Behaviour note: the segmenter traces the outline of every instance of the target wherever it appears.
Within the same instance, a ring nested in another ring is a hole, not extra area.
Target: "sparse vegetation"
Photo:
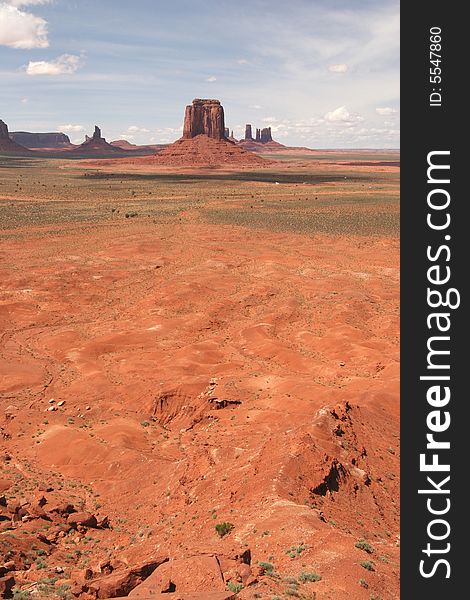
[[[274,565],[271,563],[263,561],[258,561],[258,565],[263,569],[264,573],[268,574],[272,574],[274,571]]]
[[[375,571],[375,566],[373,562],[369,560],[364,561],[360,562],[360,565],[365,569],[369,571]]]
[[[359,583],[363,588],[368,589],[369,586],[368,585],[367,581],[365,579],[361,578],[360,580],[359,578]]]
[[[243,588],[244,587],[243,584],[230,581],[227,584],[227,586],[228,590],[235,593],[239,593]]]
[[[373,548],[370,543],[369,543],[363,538],[362,538],[355,543],[355,547],[364,551],[370,554],[373,552]]]
[[[218,535],[222,538],[228,534],[233,530],[234,526],[232,523],[227,522],[223,522],[215,525],[215,528]]]
[[[26,590],[22,590],[18,588],[13,588],[12,592],[12,596],[13,600],[28,600],[30,599],[30,595],[28,591]]]
[[[294,545],[287,549],[286,549],[285,553],[291,557],[292,558],[294,558],[300,555],[307,547],[305,544],[301,543],[300,545],[296,546]]]
[[[298,579],[302,582],[316,582],[322,580],[321,575],[315,572],[310,572],[304,571],[302,572],[301,572]]]

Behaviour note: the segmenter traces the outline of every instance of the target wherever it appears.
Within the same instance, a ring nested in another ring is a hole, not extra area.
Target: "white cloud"
[[[352,123],[355,121],[361,121],[364,119],[358,115],[355,115],[349,112],[345,106],[341,106],[332,111],[328,112],[324,115],[324,119],[329,122],[334,123]]]
[[[11,2],[0,2],[0,44],[19,49],[44,48],[49,46],[47,34],[47,21],[28,12],[19,10],[17,7],[25,4],[25,2],[15,4]]]
[[[149,129],[143,128],[134,125],[129,127],[128,127],[127,131],[129,132],[127,133],[149,133],[150,131]]]
[[[25,97],[23,98],[19,101],[23,104],[24,104],[28,103],[29,99]]]
[[[51,3],[52,0],[4,0],[3,4],[6,4],[17,7],[21,6],[34,5],[39,5]]]
[[[30,61],[26,68],[26,74],[33,76],[54,76],[74,73],[80,68],[82,61],[82,57],[75,55],[65,54],[52,61]]]
[[[64,125],[60,125],[57,127],[57,131],[62,132],[69,132],[74,133],[84,131],[84,127],[82,125],[74,124],[66,124]]]
[[[376,113],[381,116],[389,116],[397,113],[397,110],[391,107],[379,107],[375,109]]]
[[[254,104],[256,105],[249,105],[248,108],[255,109],[255,110],[259,110],[263,108],[261,105]]]
[[[208,77],[206,81],[211,83],[216,81],[218,79],[214,76],[209,76],[211,77]]]
[[[262,119],[263,122],[268,123],[275,123],[279,120],[274,117],[266,117]]]
[[[329,71],[335,73],[345,73],[348,69],[348,65],[344,64],[332,64],[334,65],[330,65],[328,68]]]
[[[248,60],[247,60],[243,58],[242,59],[238,59],[237,62],[238,64],[243,65],[248,64]]]

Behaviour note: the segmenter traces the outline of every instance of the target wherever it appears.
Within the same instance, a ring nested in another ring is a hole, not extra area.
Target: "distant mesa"
[[[8,127],[6,123],[2,120],[0,120],[0,153],[28,154],[31,152],[25,147],[19,144],[10,138]]]
[[[42,133],[36,133],[30,132],[19,131],[15,132],[11,132],[10,137],[13,141],[29,149],[44,149],[67,148],[72,147],[69,137],[65,134],[60,132]]]
[[[122,149],[131,150],[138,148],[139,147],[135,144],[130,143],[129,141],[124,139],[119,139],[121,140],[115,140],[110,142],[111,145]]]
[[[125,139],[120,139],[109,142],[111,145],[122,149],[129,153],[147,155],[152,155],[157,151],[167,147],[169,144],[159,144],[137,145],[132,143]]]
[[[192,104],[186,107],[184,120],[183,137],[172,144],[157,154],[154,159],[156,164],[178,166],[213,165],[260,165],[269,164],[264,159],[242,148],[227,136],[228,130],[225,126],[224,110],[219,100],[198,98],[193,100]]]
[[[91,155],[101,155],[99,156],[123,154],[124,150],[107,142],[105,138],[101,134],[101,129],[95,124],[94,132],[92,136],[90,137],[86,135],[84,142],[70,151],[71,154],[88,156]]]

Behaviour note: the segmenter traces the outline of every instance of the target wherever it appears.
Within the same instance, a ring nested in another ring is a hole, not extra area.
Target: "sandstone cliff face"
[[[65,134],[60,132],[40,133],[17,131],[19,132],[11,132],[10,136],[13,141],[28,148],[65,148],[70,146],[71,144],[69,137]]]
[[[9,138],[8,127],[4,121],[0,120],[0,139],[2,139]]]
[[[266,127],[268,128],[263,128],[261,131],[260,139],[261,143],[266,143],[272,141],[271,127]]]
[[[273,141],[271,131],[271,127],[263,128],[256,128],[256,136],[257,137],[253,138],[252,131],[252,124],[246,124],[245,129],[245,136],[242,142],[246,142],[253,141],[253,142],[265,144]]]
[[[183,139],[190,139],[202,134],[214,139],[225,139],[225,131],[224,112],[219,100],[209,99],[194,99],[191,105],[186,106],[184,122],[183,135]]]
[[[0,120],[0,152],[15,153],[28,153],[29,150],[11,139],[9,133],[7,124],[2,120]]]
[[[103,156],[123,153],[123,149],[117,146],[114,146],[108,143],[105,138],[101,136],[101,129],[95,125],[94,132],[92,136],[93,137],[85,136],[85,141],[79,146],[70,151],[72,154],[93,155],[99,154]]]

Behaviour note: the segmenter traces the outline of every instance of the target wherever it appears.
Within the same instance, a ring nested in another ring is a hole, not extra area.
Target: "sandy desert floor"
[[[137,598],[218,598],[237,597],[241,599],[390,600],[398,598],[399,546],[399,170],[397,153],[365,154],[357,153],[283,160],[262,170],[199,169],[192,171],[84,164],[74,161],[0,158],[0,280],[1,364],[0,586],[14,590],[14,598],[102,598],[131,595]]]

